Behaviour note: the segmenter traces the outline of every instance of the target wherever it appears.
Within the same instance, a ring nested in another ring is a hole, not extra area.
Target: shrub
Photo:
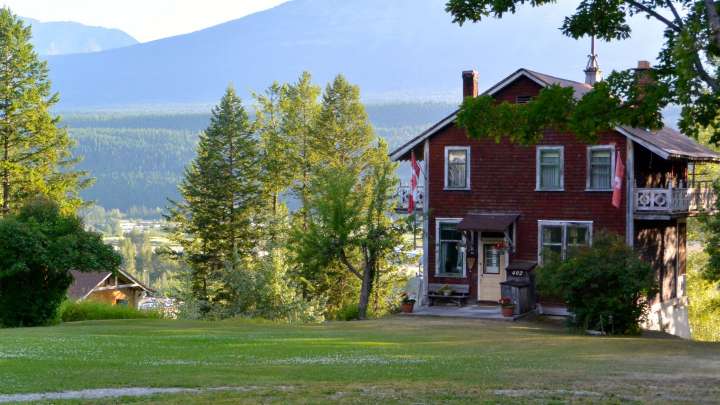
[[[708,263],[708,256],[706,252],[693,252],[688,255],[687,291],[689,300],[689,321],[693,340],[720,342],[720,282],[708,280],[706,276]]]
[[[60,319],[64,322],[69,322],[91,320],[130,319],[156,319],[161,318],[161,314],[156,311],[142,311],[125,306],[114,305],[95,301],[88,300],[79,302],[71,301],[64,301],[60,307],[59,312]]]
[[[571,252],[571,257],[563,261],[551,258],[545,260],[545,264],[537,270],[537,287],[540,294],[559,298],[563,300],[574,317],[570,320],[575,326],[585,329],[603,330],[608,333],[631,334],[639,332],[639,323],[647,313],[648,306],[647,298],[656,292],[656,284],[654,273],[649,264],[643,262],[635,251],[628,247],[620,236],[599,231],[595,236],[592,247],[581,248]]]
[[[111,247],[103,243],[100,235],[85,231],[81,222],[75,215],[63,215],[56,204],[48,200],[38,199],[24,206],[17,215],[10,215],[0,219],[0,326],[10,327],[44,325],[53,321],[72,281],[70,270],[87,271],[114,271],[120,263],[120,258]]]

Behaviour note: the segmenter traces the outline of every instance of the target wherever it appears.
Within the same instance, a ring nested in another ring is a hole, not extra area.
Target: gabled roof
[[[113,273],[109,272],[82,272],[74,270],[70,272],[74,279],[74,280],[67,292],[68,297],[75,300],[81,300],[85,298],[110,277]],[[125,278],[138,287],[147,292],[151,292],[153,291],[124,270],[120,269],[118,271],[118,275]]]
[[[674,158],[687,159],[693,161],[709,161],[720,162],[720,155],[673,129],[666,127],[658,131],[649,131],[642,129],[622,126],[614,128],[616,131],[648,149],[665,159]],[[521,68],[487,90],[482,95],[491,95],[495,94],[509,85],[519,78],[524,77],[529,79],[541,86],[545,87],[555,84],[565,87],[570,87],[574,89],[575,98],[579,99],[593,87],[585,83],[560,78],[526,69]],[[454,123],[459,110],[457,110],[403,145],[390,152],[391,160],[400,160],[424,141]]]

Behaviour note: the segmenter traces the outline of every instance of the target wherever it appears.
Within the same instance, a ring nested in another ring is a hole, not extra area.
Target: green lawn
[[[99,321],[70,323],[55,327],[0,330],[0,394],[120,387],[239,387],[243,390],[116,399],[123,402],[181,403],[194,402],[340,402],[359,403],[378,402],[419,403],[438,402],[476,402],[481,398],[493,402],[551,402],[558,400],[593,402],[720,402],[720,344],[691,342],[665,337],[589,337],[570,334],[563,328],[549,323],[511,322],[396,317],[366,322],[336,322],[319,325],[293,326],[268,323],[235,321],[217,322],[149,320]]]

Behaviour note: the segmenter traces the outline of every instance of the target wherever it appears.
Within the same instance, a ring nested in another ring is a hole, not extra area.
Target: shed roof
[[[472,213],[466,215],[457,226],[457,230],[471,230],[493,232],[505,232],[519,216],[519,214],[479,213]]]
[[[665,159],[679,158],[694,161],[707,161],[720,162],[720,155],[692,139],[673,129],[666,127],[658,131],[648,131],[643,129],[621,126],[614,129],[621,134],[638,143]],[[561,78],[521,68],[484,92],[485,95],[493,95],[509,85],[520,77],[525,77],[544,87],[556,84],[565,87],[570,87],[574,89],[575,98],[579,98],[592,89],[589,84]],[[409,153],[424,141],[454,123],[459,111],[458,109],[414,138],[390,153],[391,160],[407,160]]]
[[[109,278],[113,273],[104,271],[96,272],[82,272],[72,269],[71,274],[74,280],[67,292],[68,297],[75,300],[81,300],[85,298],[94,290]],[[126,280],[130,283],[147,292],[152,292],[153,290],[146,286],[130,274],[120,268],[118,271],[118,276]]]

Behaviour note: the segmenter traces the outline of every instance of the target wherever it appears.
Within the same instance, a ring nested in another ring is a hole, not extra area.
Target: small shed
[[[125,305],[136,309],[141,298],[153,292],[150,288],[146,286],[130,274],[122,270],[118,270],[114,275],[112,272],[87,272],[71,271],[74,280],[68,291],[68,298],[78,301],[87,300],[92,300],[107,303],[113,305]]]

